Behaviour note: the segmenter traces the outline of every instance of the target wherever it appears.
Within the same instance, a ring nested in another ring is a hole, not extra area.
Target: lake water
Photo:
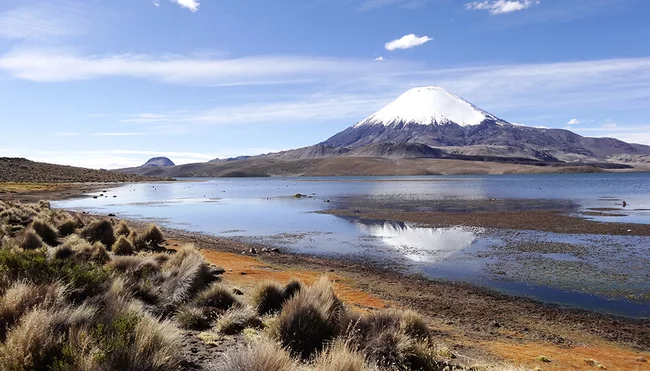
[[[455,211],[525,209],[554,209],[577,215],[598,211],[594,219],[613,222],[650,223],[650,174],[641,173],[597,174],[467,176],[279,178],[218,178],[159,184],[130,184],[95,193],[91,197],[55,202],[54,206],[104,214],[113,213],[121,217],[154,221],[165,226],[283,247],[295,252],[362,259],[375,263],[400,267],[407,272],[423,273],[433,278],[467,281],[517,295],[523,295],[549,302],[632,316],[650,317],[650,238],[594,235],[560,235],[551,233],[459,227],[443,228],[426,228],[408,223],[373,221],[315,213],[332,208],[387,207],[409,211]],[[530,252],[519,244],[528,243],[566,243],[567,251],[550,254]],[[296,198],[297,193],[309,196]]]

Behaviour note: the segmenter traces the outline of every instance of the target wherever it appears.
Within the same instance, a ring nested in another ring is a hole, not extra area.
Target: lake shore
[[[650,320],[633,319],[573,309],[568,309],[523,298],[505,295],[467,284],[432,280],[418,276],[408,276],[389,266],[378,266],[354,260],[336,259],[289,253],[264,251],[265,246],[174,229],[164,229],[168,248],[188,243],[194,243],[208,260],[226,269],[225,279],[249,288],[262,281],[270,279],[282,281],[297,276],[308,283],[324,273],[334,280],[337,291],[345,302],[362,310],[386,307],[411,308],[426,316],[436,335],[436,340],[448,346],[450,351],[464,363],[470,363],[474,360],[494,361],[503,360],[532,367],[541,367],[545,370],[590,369],[587,360],[594,359],[612,369],[643,369],[650,357]],[[70,189],[30,195],[50,199],[69,197]],[[440,213],[448,216],[446,222],[451,224],[458,215],[451,213]],[[543,362],[538,359],[542,354],[553,362]],[[129,221],[135,225],[143,226],[145,222]],[[250,254],[251,248],[256,250],[257,254]],[[398,217],[408,218],[408,213]],[[77,192],[85,188],[74,188]]]

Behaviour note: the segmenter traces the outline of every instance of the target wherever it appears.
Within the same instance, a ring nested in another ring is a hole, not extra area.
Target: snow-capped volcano
[[[435,86],[413,88],[401,95],[397,99],[369,117],[354,126],[358,127],[364,125],[382,125],[387,126],[397,124],[442,125],[453,123],[462,126],[471,126],[478,125],[488,119],[500,123],[506,123],[472,104],[464,99],[449,92],[443,88]]]

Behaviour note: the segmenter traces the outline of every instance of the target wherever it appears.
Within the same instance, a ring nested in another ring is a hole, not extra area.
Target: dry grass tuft
[[[38,234],[45,243],[51,246],[56,246],[59,244],[58,239],[58,231],[56,230],[50,225],[46,222],[39,219],[37,219],[32,222],[31,226],[34,231]]]
[[[114,231],[116,236],[123,236],[127,237],[130,235],[131,231],[127,224],[124,220],[121,220],[118,224]]]
[[[151,224],[140,236],[143,240],[150,244],[154,245],[158,245],[164,241],[163,235],[159,228],[155,224]]]
[[[195,300],[195,304],[200,307],[208,310],[225,311],[235,307],[243,307],[242,303],[234,296],[230,290],[219,284],[214,284],[209,288],[199,293]]]
[[[304,359],[308,359],[316,353],[322,350],[328,341],[332,340],[338,334],[338,318],[343,308],[341,301],[337,298],[326,278],[322,278],[313,285],[302,290],[290,300],[286,302],[271,329],[271,335],[281,343],[292,355]]]
[[[112,245],[111,250],[111,251],[117,255],[129,255],[133,254],[134,250],[133,244],[125,237],[122,235],[120,235],[116,242]]]
[[[298,370],[295,361],[278,344],[268,341],[262,341],[246,348],[242,348],[231,350],[225,353],[222,362],[207,368],[211,371],[293,371]]]
[[[290,299],[303,289],[304,286],[302,282],[295,279],[291,279],[285,286],[283,292],[285,299],[286,300]]]
[[[163,267],[165,271],[162,284],[160,284],[161,290],[165,296],[165,301],[172,307],[193,297],[198,292],[206,288],[219,278],[211,274],[209,267],[201,254],[191,246],[185,246],[166,260]]]
[[[34,231],[29,229],[23,231],[16,239],[19,247],[26,250],[33,250],[38,249],[44,246],[44,244],[40,236]]]
[[[70,218],[68,218],[58,225],[58,234],[63,237],[66,237],[75,233],[77,227],[77,223],[74,219]]]
[[[199,331],[209,329],[211,325],[210,321],[206,315],[205,315],[203,310],[194,306],[188,305],[180,308],[174,319],[179,323],[181,328],[188,330],[194,330]]]
[[[115,238],[112,224],[109,220],[103,219],[105,220],[96,221],[92,223],[86,227],[81,231],[81,236],[91,242],[91,243],[100,242],[106,247],[112,246],[115,242]]]
[[[259,329],[263,327],[263,323],[257,315],[255,311],[249,308],[234,308],[229,310],[217,320],[216,327],[217,332],[226,335],[233,335],[238,334],[244,331],[244,329],[249,328]]]
[[[314,371],[370,371],[371,369],[366,360],[363,354],[353,349],[350,345],[343,341],[338,340],[329,345],[326,350],[322,352],[316,360],[314,366]]]
[[[278,284],[274,282],[265,282],[257,286],[252,296],[252,302],[259,315],[264,315],[277,312],[282,309],[282,306],[285,301],[284,289]]]

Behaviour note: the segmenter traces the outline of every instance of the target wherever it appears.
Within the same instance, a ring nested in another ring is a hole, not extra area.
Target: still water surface
[[[461,227],[441,228],[425,228],[408,223],[362,220],[315,213],[332,208],[383,207],[419,211],[455,211],[551,208],[578,215],[582,212],[598,210],[602,214],[591,219],[616,222],[650,223],[650,174],[638,173],[623,174],[584,174],[473,176],[275,178],[217,178],[198,181],[157,184],[130,184],[107,190],[103,197],[75,199],[57,202],[55,206],[136,219],[153,220],[165,226],[284,247],[294,252],[364,259],[379,264],[398,266],[409,272],[419,272],[434,278],[467,281],[517,295],[524,295],[550,302],[633,316],[650,316],[650,238],[590,235],[560,235],[543,232],[500,230]],[[582,250],[545,254],[527,252],[516,247],[521,242],[557,242],[581,246]],[[298,193],[309,196],[301,198],[292,197]]]

